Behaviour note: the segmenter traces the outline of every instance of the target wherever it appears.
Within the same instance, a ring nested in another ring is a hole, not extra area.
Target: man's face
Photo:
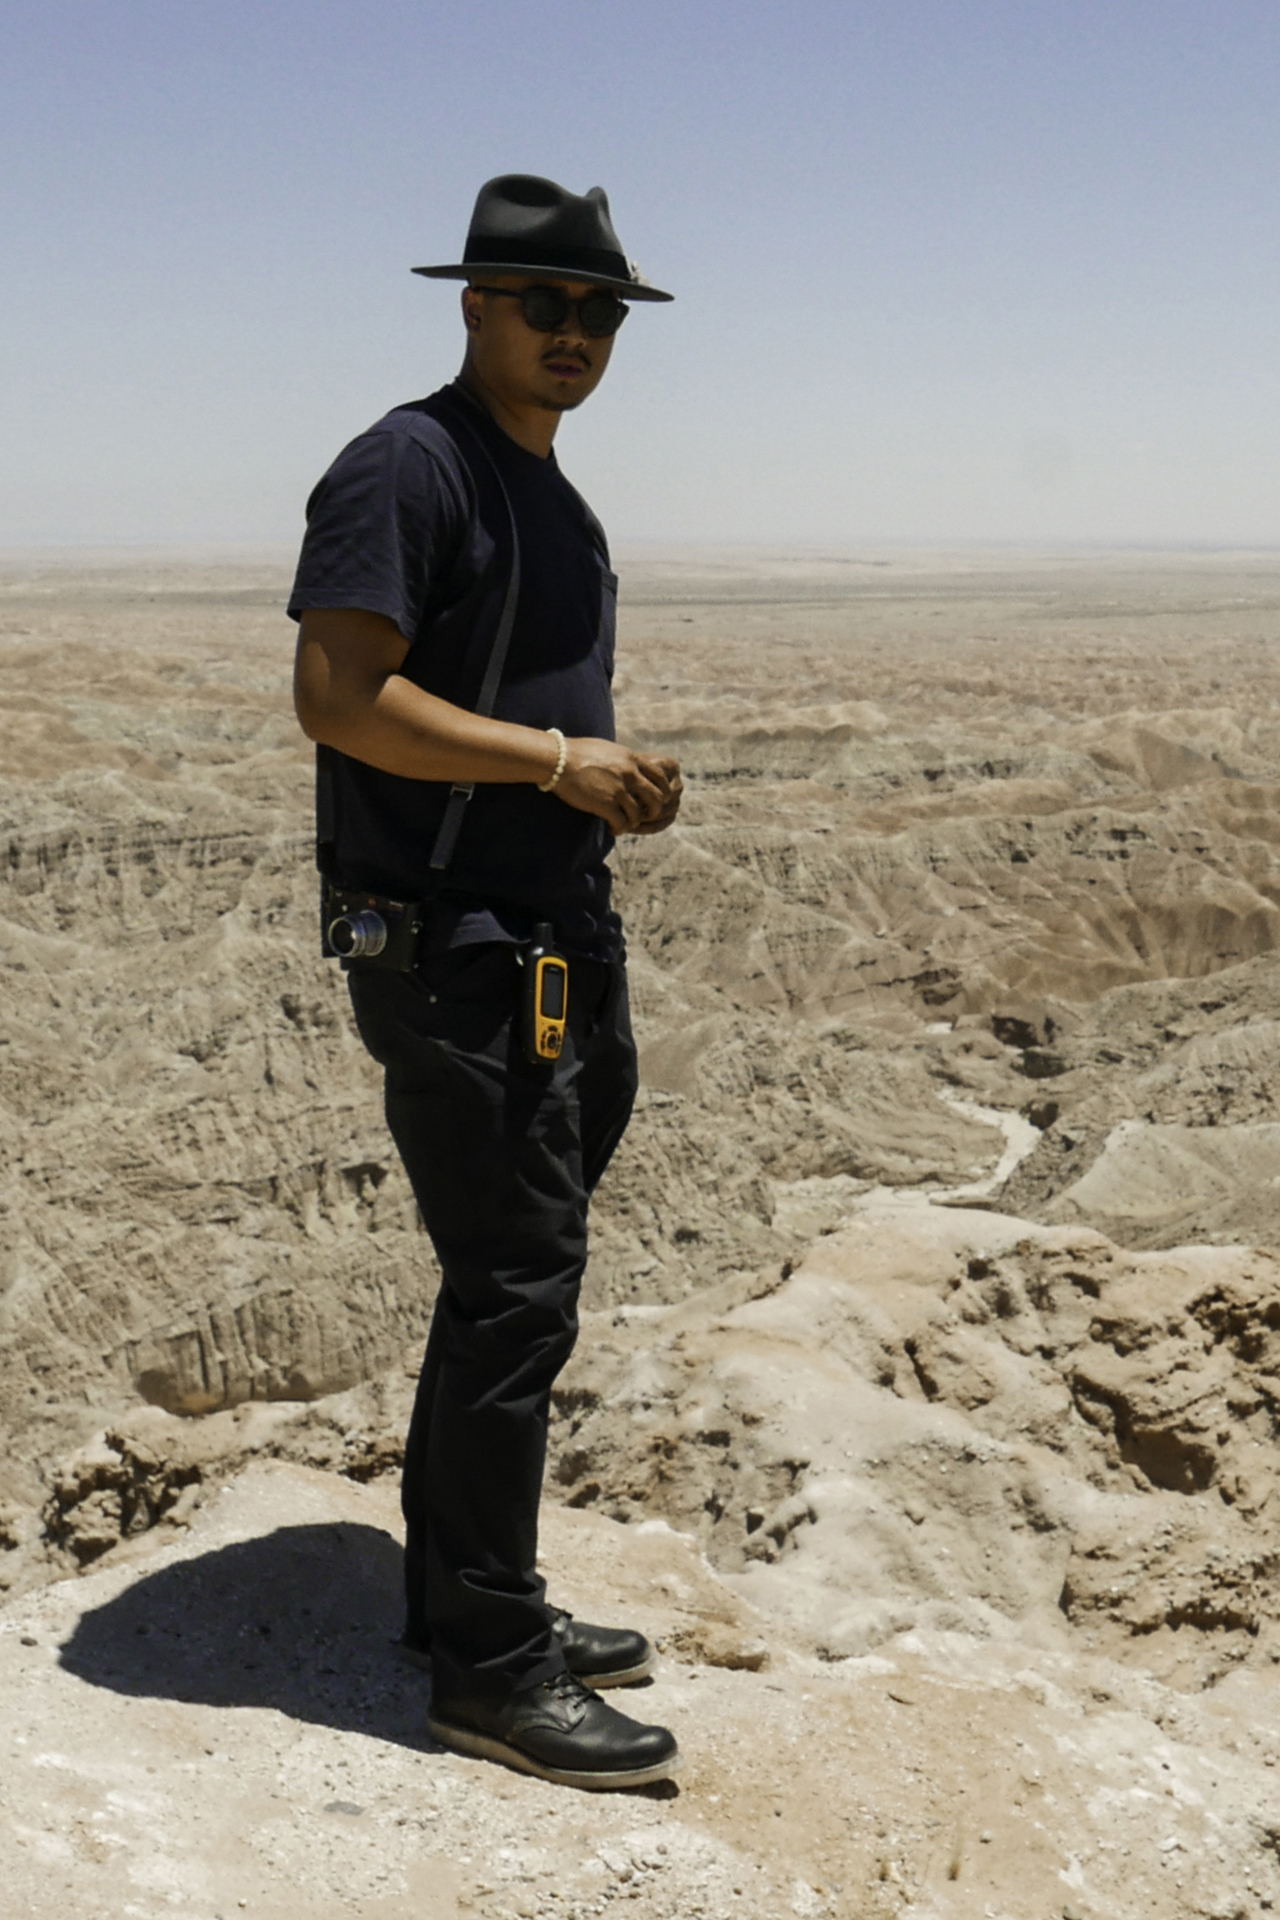
[[[614,337],[592,337],[583,331],[576,305],[554,333],[538,332],[525,321],[519,301],[467,287],[462,296],[470,362],[482,383],[506,404],[560,413],[580,405],[597,386],[611,357]],[[485,275],[483,285],[515,291],[534,285],[555,286],[575,302],[600,290],[591,284],[543,276]]]

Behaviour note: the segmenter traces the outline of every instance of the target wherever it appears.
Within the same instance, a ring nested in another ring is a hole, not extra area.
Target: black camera
[[[405,972],[416,964],[423,917],[421,903],[403,902],[364,891],[345,890],[326,883],[322,895],[321,932],[323,955],[340,959],[345,964],[354,963]]]

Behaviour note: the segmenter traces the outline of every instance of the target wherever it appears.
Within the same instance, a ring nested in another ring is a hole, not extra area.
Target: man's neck
[[[513,408],[483,382],[470,362],[465,362],[458,376],[458,382],[484,408],[499,427],[522,448],[544,459],[549,457],[561,415],[541,408]]]

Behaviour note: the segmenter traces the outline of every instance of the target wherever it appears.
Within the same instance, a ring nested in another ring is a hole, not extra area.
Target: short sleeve
[[[314,489],[306,508],[307,526],[288,610],[293,619],[312,609],[362,609],[391,619],[411,645],[417,635],[430,590],[449,566],[458,545],[460,508],[456,487],[432,450],[410,433],[378,425],[347,446]]]

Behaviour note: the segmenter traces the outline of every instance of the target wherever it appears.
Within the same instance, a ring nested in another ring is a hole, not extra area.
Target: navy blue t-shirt
[[[410,646],[399,674],[456,705],[474,709],[508,584],[511,560],[510,518],[497,479],[473,437],[479,436],[503,479],[519,533],[521,576],[515,623],[493,714],[496,718],[576,736],[615,738],[612,691],[617,589],[602,528],[555,463],[522,449],[454,382],[437,394],[395,409],[345,448],[314,490],[307,507],[307,528],[288,611],[295,619],[311,609],[362,609],[392,619]],[[620,924],[609,906],[611,833],[605,823],[528,784],[476,786],[430,925],[430,946],[490,939],[525,940],[537,920],[551,920],[563,948],[603,959],[621,950]],[[430,897],[437,882],[428,865],[450,787],[385,772],[329,750],[335,880],[408,900]]]

